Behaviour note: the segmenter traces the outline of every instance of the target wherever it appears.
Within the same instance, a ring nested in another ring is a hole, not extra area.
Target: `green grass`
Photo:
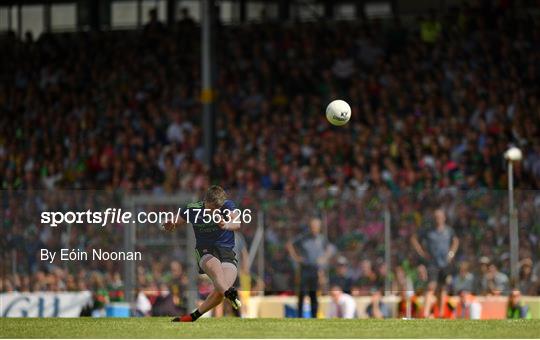
[[[135,318],[119,319],[109,318],[105,319],[83,318],[66,319],[62,318],[0,318],[0,337],[7,338],[231,338],[386,338],[540,338],[540,320],[494,320],[478,321],[456,320],[360,320],[258,319],[234,319],[230,318],[214,319],[201,319],[195,323],[170,323],[168,318]]]

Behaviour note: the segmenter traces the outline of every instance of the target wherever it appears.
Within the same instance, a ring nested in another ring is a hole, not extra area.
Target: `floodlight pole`
[[[508,159],[508,186],[509,216],[509,227],[510,249],[510,260],[511,278],[513,283],[516,284],[518,281],[519,272],[518,267],[518,262],[519,240],[516,213],[514,204],[513,161]]]
[[[136,275],[136,268],[135,261],[124,261],[124,295],[125,301],[131,303],[133,308],[137,298],[135,292],[137,288]],[[136,229],[137,225],[135,221],[124,225],[124,251],[129,252],[135,252],[136,236]],[[127,211],[135,212],[135,205],[132,199],[126,199],[123,205]]]
[[[201,72],[202,77],[201,82],[202,87],[201,92],[201,101],[203,105],[203,115],[202,119],[203,131],[204,159],[206,165],[210,167],[212,162],[213,146],[213,106],[214,96],[212,67],[213,63],[212,35],[214,18],[214,0],[202,0],[201,5]]]
[[[388,297],[391,293],[391,274],[392,270],[391,265],[391,216],[389,206],[389,200],[387,199],[384,210],[384,230],[385,256],[384,254],[385,260],[386,271],[385,282],[385,291],[384,295]]]

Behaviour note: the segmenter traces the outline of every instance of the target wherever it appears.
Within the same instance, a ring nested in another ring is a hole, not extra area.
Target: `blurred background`
[[[469,306],[481,306],[481,318],[540,317],[540,185],[540,10],[538,1],[197,1],[0,1],[0,88],[1,278],[2,316],[64,315],[63,303],[76,306],[77,315],[106,316],[128,310],[131,315],[173,315],[188,311],[212,289],[210,281],[195,272],[189,228],[169,236],[153,225],[64,225],[53,229],[40,224],[41,210],[97,210],[120,206],[130,210],[171,210],[201,196],[210,183],[224,186],[241,207],[252,209],[254,218],[238,234],[239,286],[246,301],[243,316],[297,316],[296,293],[303,288],[306,259],[313,257],[321,309],[315,316],[333,316],[332,308],[349,295],[355,300],[357,317],[472,317]],[[38,260],[41,248],[142,250],[141,262],[86,261],[46,263]],[[323,115],[326,104],[339,97],[352,105],[352,119],[345,127],[331,127]],[[325,241],[319,253],[305,254],[304,240],[316,236]],[[510,146],[520,147],[524,158],[510,163],[503,155]],[[314,301],[304,304],[309,317]],[[21,305],[20,295],[32,302]],[[215,316],[231,312],[217,309]]]

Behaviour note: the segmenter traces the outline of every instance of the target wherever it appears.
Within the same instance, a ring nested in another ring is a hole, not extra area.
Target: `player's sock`
[[[238,297],[238,293],[236,289],[234,287],[230,287],[226,292],[225,290],[224,296],[229,300],[231,304],[234,309],[239,309],[241,306],[241,302]]]
[[[197,310],[196,310],[190,314],[182,316],[183,317],[176,317],[170,321],[173,322],[193,322],[197,320],[202,314],[197,309]]]
[[[192,321],[196,321],[201,315],[202,317],[202,315],[197,308],[195,311],[190,314],[190,315],[192,319]]]

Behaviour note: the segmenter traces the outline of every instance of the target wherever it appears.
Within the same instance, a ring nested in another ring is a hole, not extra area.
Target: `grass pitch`
[[[396,319],[382,320],[341,320],[281,319],[239,319],[233,318],[211,319],[201,319],[194,323],[171,323],[169,318],[103,318],[0,318],[0,338],[253,338],[390,338],[540,338],[540,320],[491,320],[479,321],[457,320],[400,320]]]

